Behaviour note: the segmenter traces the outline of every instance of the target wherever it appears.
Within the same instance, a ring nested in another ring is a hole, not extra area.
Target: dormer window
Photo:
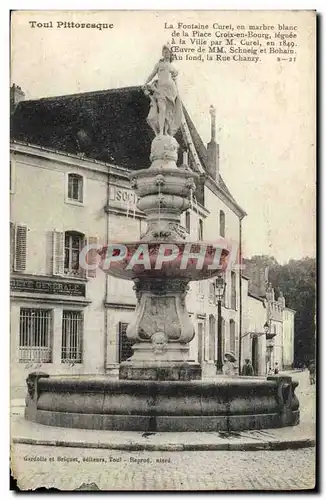
[[[68,200],[83,203],[83,178],[81,175],[75,174],[68,174]]]

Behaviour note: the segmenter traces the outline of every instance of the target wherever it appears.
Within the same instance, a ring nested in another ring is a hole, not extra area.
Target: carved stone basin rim
[[[218,244],[203,242],[180,242],[160,241],[148,242],[139,241],[135,242],[112,243],[104,246],[99,252],[100,258],[99,267],[108,274],[118,278],[130,280],[137,278],[161,278],[195,280],[201,280],[216,276],[225,271],[228,263],[229,250]]]

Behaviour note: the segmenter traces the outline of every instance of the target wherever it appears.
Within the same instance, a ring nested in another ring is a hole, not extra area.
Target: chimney
[[[219,181],[219,146],[216,142],[216,112],[215,107],[211,105],[209,110],[211,117],[211,141],[207,145],[208,172],[214,180]]]
[[[25,94],[22,90],[20,86],[13,84],[11,88],[10,89],[10,111],[12,112],[14,111],[17,104],[22,101],[25,100]]]
[[[281,290],[280,289],[278,300],[279,303],[281,304],[282,308],[285,308],[285,299]]]

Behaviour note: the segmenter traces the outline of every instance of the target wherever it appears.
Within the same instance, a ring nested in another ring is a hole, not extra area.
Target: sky
[[[315,81],[313,19],[309,12],[285,12],[185,11],[181,12],[111,11],[78,12],[48,11],[30,12],[26,11],[13,14],[11,50],[11,81],[22,87],[28,99],[116,88],[143,84],[161,55],[161,46],[170,39],[170,32],[163,27],[165,23],[233,23],[268,24],[285,23],[298,25],[298,52],[295,63],[280,63],[272,56],[259,63],[229,63],[182,61],[174,61],[179,72],[178,85],[181,97],[204,142],[210,141],[210,104],[216,107],[217,141],[220,146],[220,171],[232,195],[247,214],[243,222],[244,257],[260,254],[273,255],[280,263],[315,255]],[[55,26],[57,21],[113,23],[115,28],[108,30],[88,30],[48,28],[32,28],[29,21],[46,22],[52,21]]]

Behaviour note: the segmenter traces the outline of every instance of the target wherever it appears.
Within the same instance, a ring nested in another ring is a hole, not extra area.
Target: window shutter
[[[54,230],[53,233],[53,274],[56,275],[63,275],[64,273],[64,232],[59,232],[61,231]]]
[[[10,223],[10,270],[12,271],[14,268],[15,250],[15,224],[11,222]]]
[[[14,245],[15,243],[14,252],[14,271],[25,271],[26,267],[27,243],[27,228],[25,225],[17,224],[15,228],[14,235]]]
[[[98,257],[97,249],[94,248],[89,250],[86,255],[86,259],[87,264],[92,265],[96,264],[98,260],[99,255]],[[96,237],[89,237],[85,239],[86,246],[87,245],[93,245],[98,243],[98,238]],[[84,275],[91,278],[95,278],[96,276],[97,269],[93,269],[95,270],[86,270]]]

